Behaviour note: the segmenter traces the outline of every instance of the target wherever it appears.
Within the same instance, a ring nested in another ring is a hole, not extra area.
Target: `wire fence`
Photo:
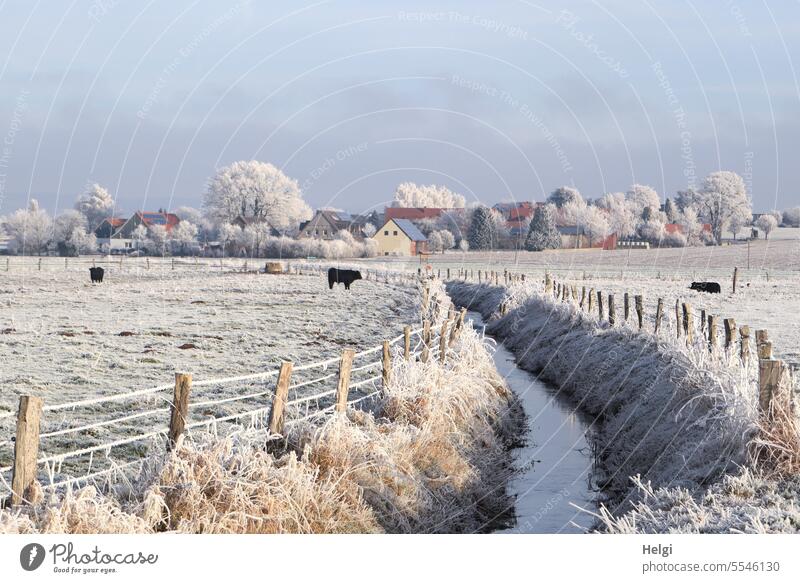
[[[392,374],[392,359],[415,360],[444,359],[458,327],[463,326],[464,310],[459,316],[448,310],[449,320],[441,327],[442,309],[425,285],[422,298],[423,326],[415,329],[406,325],[402,334],[359,352],[346,348],[340,356],[298,366],[284,362],[280,369],[250,374],[194,381],[189,374],[177,374],[174,383],[64,403],[45,404],[37,397],[21,396],[18,412],[0,413],[0,435],[9,435],[0,441],[0,463],[7,461],[0,469],[0,493],[10,493],[14,503],[24,502],[24,494],[34,479],[51,490],[104,478],[111,484],[144,467],[154,446],[172,446],[182,434],[190,436],[197,431],[219,432],[221,428],[243,427],[282,435],[286,428],[303,422],[318,423],[348,408],[369,409],[381,395]],[[188,393],[196,387],[210,387],[201,400],[191,401]],[[149,430],[159,419],[170,423]],[[74,421],[89,418],[91,422]]]

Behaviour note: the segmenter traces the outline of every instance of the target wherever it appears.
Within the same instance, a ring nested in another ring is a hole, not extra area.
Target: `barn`
[[[414,256],[428,252],[428,241],[424,234],[408,219],[389,219],[384,224],[371,238],[378,243],[378,254],[386,256],[392,255],[401,256]]]

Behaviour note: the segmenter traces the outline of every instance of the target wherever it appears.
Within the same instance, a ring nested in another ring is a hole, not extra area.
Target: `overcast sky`
[[[800,4],[796,1],[623,1],[536,3],[525,1],[401,2],[397,1],[241,2],[97,0],[93,2],[0,0],[0,215],[36,198],[50,210],[64,209],[92,181],[108,187],[124,211],[200,204],[206,181],[215,169],[240,159],[271,161],[300,182],[310,204],[358,211],[384,207],[399,182],[442,183],[475,201],[541,200],[559,184],[573,185],[589,198],[645,182],[667,197],[721,168],[742,173],[758,210],[800,205],[800,62]]]

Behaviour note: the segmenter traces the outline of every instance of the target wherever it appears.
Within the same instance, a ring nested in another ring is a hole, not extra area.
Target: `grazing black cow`
[[[100,267],[92,267],[89,268],[91,280],[92,283],[103,283],[104,269]]]
[[[343,283],[346,290],[350,290],[350,285],[356,280],[362,279],[360,271],[352,270],[346,270],[334,268],[330,268],[328,271],[328,276],[329,288],[333,289],[334,284]]]
[[[720,293],[721,289],[720,284],[716,282],[693,282],[690,287],[690,289],[697,291],[709,293]]]

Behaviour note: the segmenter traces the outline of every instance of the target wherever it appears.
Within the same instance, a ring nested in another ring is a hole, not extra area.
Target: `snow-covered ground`
[[[104,284],[91,285],[85,259],[80,267],[76,260],[65,270],[63,259],[46,258],[40,272],[35,258],[13,258],[8,272],[0,259],[0,411],[16,411],[19,394],[42,395],[46,406],[173,383],[175,372],[192,373],[194,381],[277,370],[281,360],[292,360],[296,366],[336,356],[346,347],[364,350],[402,333],[403,325],[418,323],[418,293],[411,286],[366,280],[356,282],[349,293],[340,285],[329,291],[326,279],[315,275],[271,275],[237,272],[207,265],[156,263],[148,270],[143,259],[124,265],[121,271],[116,261],[107,264]],[[99,407],[44,415],[43,432],[145,408],[164,407],[171,390],[150,398],[109,404]],[[74,448],[165,425],[168,414],[157,415],[58,439],[60,448]],[[192,389],[192,399],[218,398],[243,391],[243,386],[211,385]],[[258,405],[258,401],[197,410],[195,415],[206,416]],[[13,417],[0,421],[0,445],[13,434]],[[10,461],[10,444],[0,446],[0,468]],[[274,385],[274,378],[251,383],[263,389]],[[316,392],[335,384],[335,377],[327,385],[310,387]]]
[[[797,366],[800,362],[800,300],[800,229],[780,229],[767,241],[755,241],[750,244],[750,269],[748,269],[748,247],[746,243],[720,247],[697,247],[640,251],[564,250],[540,253],[503,251],[497,252],[451,252],[430,257],[430,263],[435,274],[441,271],[444,278],[448,266],[455,279],[459,268],[468,269],[477,280],[477,270],[511,271],[541,282],[547,271],[560,281],[577,286],[580,293],[581,286],[615,294],[617,309],[620,313],[624,293],[644,295],[646,318],[653,322],[658,297],[664,298],[666,317],[674,316],[674,304],[677,299],[690,302],[695,309],[697,319],[702,309],[721,318],[734,318],[738,325],[748,325],[753,329],[767,329],[777,356]],[[721,294],[707,294],[688,290],[691,281],[717,281],[723,289]],[[737,294],[732,294],[731,285],[734,266],[739,268]],[[412,267],[414,262],[395,258],[395,265]]]

